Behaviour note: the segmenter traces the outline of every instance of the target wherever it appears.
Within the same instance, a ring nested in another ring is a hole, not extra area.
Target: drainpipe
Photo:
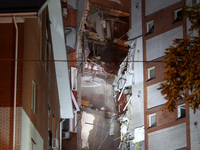
[[[13,114],[13,150],[15,150],[15,134],[16,118],[16,107],[17,91],[17,71],[18,63],[17,65],[18,61],[17,63],[18,59],[18,28],[15,18],[15,16],[13,16],[13,21],[15,26],[16,32],[15,48],[15,64],[14,79],[14,99]]]
[[[60,124],[60,150],[62,150],[62,126],[63,122],[67,119],[61,119]]]

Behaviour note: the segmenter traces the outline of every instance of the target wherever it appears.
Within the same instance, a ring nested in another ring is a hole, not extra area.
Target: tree
[[[195,113],[197,109],[200,109],[200,11],[199,7],[183,7],[183,14],[188,18],[191,23],[191,26],[189,30],[190,34],[181,39],[175,39],[172,46],[166,49],[165,56],[166,61],[165,64],[166,69],[165,76],[162,83],[158,89],[164,96],[167,101],[164,109],[168,109],[172,113],[176,107],[176,102],[180,100],[185,99],[186,107],[191,107]]]

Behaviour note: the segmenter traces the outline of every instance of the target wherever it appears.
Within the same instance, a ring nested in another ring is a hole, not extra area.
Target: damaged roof
[[[38,13],[41,8],[43,8],[44,4],[46,7],[45,3],[46,4],[48,0],[18,0],[20,1],[14,0],[1,0],[0,11],[0,13],[17,13],[32,12],[36,12]]]

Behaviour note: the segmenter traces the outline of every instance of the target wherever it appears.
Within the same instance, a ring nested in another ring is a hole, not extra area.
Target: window
[[[36,85],[34,81],[32,81],[32,101],[31,108],[34,113],[36,113]]]
[[[73,91],[77,91],[77,69],[73,67],[71,67],[71,87]]]
[[[51,46],[50,41],[49,43],[47,39],[46,45],[45,58],[45,69],[48,74],[49,72],[49,64],[50,58]]]
[[[149,117],[149,127],[155,127],[156,125],[156,113],[152,114],[150,114]]]
[[[186,116],[186,111],[185,104],[182,104],[178,106],[178,118],[185,118]]]
[[[154,23],[152,19],[151,21],[147,22],[147,34],[150,34],[154,32]]]
[[[200,3],[200,0],[192,0],[192,5],[196,5],[196,4]]]
[[[44,51],[42,43],[43,40],[42,35],[43,37],[42,30],[43,32],[42,28],[43,30],[42,21],[42,15],[41,13],[38,17],[38,20],[40,28],[40,58],[43,63],[44,63],[44,58],[45,60],[44,56],[45,57],[44,55],[45,51]]]
[[[34,140],[32,138],[31,140],[31,150],[36,150],[36,144]]]
[[[182,8],[175,10],[174,13],[174,23],[182,20]]]
[[[148,80],[156,79],[155,78],[155,66],[154,66],[150,68],[148,68]]]

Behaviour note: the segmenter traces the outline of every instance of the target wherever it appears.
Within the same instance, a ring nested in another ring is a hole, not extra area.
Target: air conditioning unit
[[[58,149],[59,147],[59,142],[57,138],[53,138],[52,141],[52,148],[54,149]]]

